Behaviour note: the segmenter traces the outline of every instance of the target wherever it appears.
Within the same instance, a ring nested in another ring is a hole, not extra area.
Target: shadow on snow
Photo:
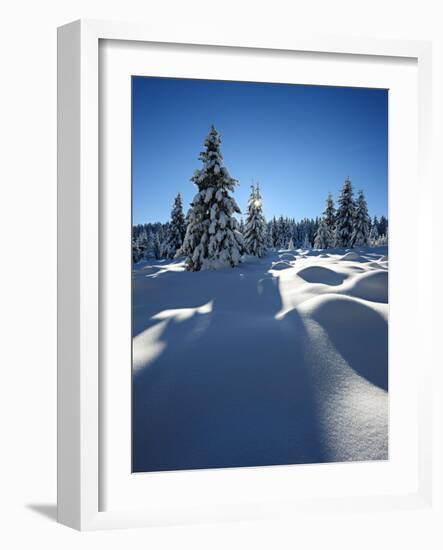
[[[143,301],[138,300],[133,312],[133,335],[137,335],[159,322],[151,318],[161,311],[198,307],[210,302],[213,308],[203,313],[196,312],[185,319],[172,316],[167,321],[159,339],[164,345],[163,351],[148,365],[135,373],[133,379],[133,472],[327,462],[328,457],[319,426],[310,376],[304,364],[302,346],[305,328],[298,312],[293,309],[281,320],[274,319],[282,307],[278,279],[267,273],[275,257],[269,256],[269,263],[244,264],[236,269],[209,273],[165,272],[156,277],[135,276],[133,290]],[[168,277],[168,285],[159,283]]]

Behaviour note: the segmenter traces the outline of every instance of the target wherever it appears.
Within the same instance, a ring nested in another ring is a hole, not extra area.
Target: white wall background
[[[433,512],[400,512],[391,514],[338,516],[330,515],[286,523],[278,521],[79,534],[55,523],[56,467],[56,107],[56,27],[79,17],[143,21],[150,24],[185,26],[192,37],[193,28],[223,29],[226,34],[250,33],[271,36],[311,28],[313,32],[433,40],[435,49],[434,72],[436,158],[434,176],[438,186],[443,187],[441,161],[442,140],[443,56],[443,19],[439,0],[373,0],[364,2],[353,0],[272,0],[225,0],[218,2],[198,0],[151,2],[144,0],[77,0],[41,1],[18,0],[2,4],[1,14],[0,157],[0,217],[1,231],[0,310],[2,319],[0,374],[0,513],[1,520],[0,545],[5,548],[94,548],[98,546],[161,549],[184,548],[201,549],[286,548],[370,548],[435,549],[443,546],[443,517],[441,500]],[[442,233],[438,204],[435,200],[437,264],[428,279],[441,284]],[[441,383],[436,389],[436,412],[441,416]],[[438,456],[442,465],[442,436],[438,433]],[[442,475],[436,468],[436,478],[442,495]]]

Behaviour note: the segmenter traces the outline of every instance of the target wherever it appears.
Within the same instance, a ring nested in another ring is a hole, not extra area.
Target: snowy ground
[[[388,268],[387,247],[368,249],[270,253],[263,260],[250,259],[237,268],[213,272],[186,272],[181,262],[155,261],[136,264],[133,275],[133,471],[145,471],[383,459],[388,459]]]

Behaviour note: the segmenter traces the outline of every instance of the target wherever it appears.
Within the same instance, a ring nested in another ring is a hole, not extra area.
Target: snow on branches
[[[172,259],[176,256],[183,243],[186,230],[186,224],[184,215],[181,195],[179,192],[175,198],[171,214],[171,220],[169,224],[164,247],[164,254],[167,258]]]
[[[256,186],[251,185],[251,192],[248,203],[248,210],[245,227],[244,240],[245,249],[248,254],[260,257],[262,257],[266,254],[267,246],[267,225],[263,214],[262,203],[262,199],[258,183]]]
[[[186,264],[189,271],[209,270],[235,266],[240,263],[243,244],[242,234],[238,230],[238,223],[234,215],[241,212],[235,200],[230,194],[235,190],[237,182],[223,165],[223,157],[220,149],[221,137],[213,125],[204,143],[205,149],[199,157],[203,165],[201,169],[196,170],[191,180],[198,187],[198,192],[193,199],[189,213],[189,221],[183,245],[180,253],[186,256]]]
[[[353,241],[355,206],[353,196],[353,190],[351,181],[347,178],[344,183],[340,196],[338,200],[339,205],[336,216],[336,230],[335,232],[336,246],[344,248],[352,247]]]
[[[325,218],[322,218],[319,223],[318,229],[315,237],[314,244],[314,249],[323,249],[330,248],[333,237]]]
[[[371,223],[368,212],[367,205],[363,191],[360,189],[355,207],[354,224],[352,239],[352,246],[368,246],[370,238],[370,229]]]

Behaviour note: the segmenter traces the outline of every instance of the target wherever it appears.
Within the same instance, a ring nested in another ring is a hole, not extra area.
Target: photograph
[[[132,227],[131,244],[132,332],[132,473],[376,461],[389,460],[388,325],[388,115],[389,89],[325,86],[306,84],[231,81],[147,76],[131,76],[131,131]]]

